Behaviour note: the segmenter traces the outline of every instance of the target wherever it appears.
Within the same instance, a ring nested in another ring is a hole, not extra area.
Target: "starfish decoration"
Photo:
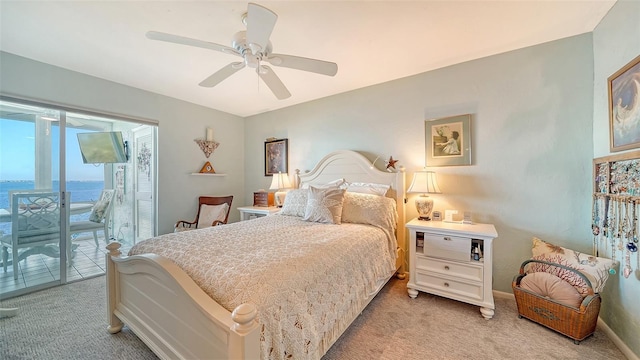
[[[386,168],[389,169],[389,168],[393,168],[395,171],[395,164],[400,160],[394,160],[392,156],[391,155],[389,160],[388,160]]]

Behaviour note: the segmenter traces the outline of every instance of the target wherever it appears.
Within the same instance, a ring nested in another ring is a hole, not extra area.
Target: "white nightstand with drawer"
[[[412,299],[418,296],[418,290],[480,306],[480,311],[485,320],[493,317],[495,308],[492,290],[492,242],[498,235],[493,224],[471,224],[451,223],[440,221],[424,221],[415,219],[406,224],[410,232],[410,241],[409,245],[410,255],[410,278],[407,286],[409,295]],[[477,246],[482,257],[478,260],[473,260],[473,250]]]
[[[246,206],[243,207],[238,207],[237,209],[240,213],[240,220],[243,221],[252,219],[258,217],[273,215],[282,209],[274,206],[272,207]]]

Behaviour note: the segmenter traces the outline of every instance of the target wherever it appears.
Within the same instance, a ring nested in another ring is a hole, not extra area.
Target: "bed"
[[[362,155],[353,151],[341,150],[327,155],[309,172],[299,176],[301,188],[312,188],[289,193],[281,214],[216,227],[165,235],[141,242],[126,257],[119,252],[120,244],[115,242],[107,245],[107,304],[109,332],[118,333],[125,324],[161,358],[266,359],[294,358],[319,359],[349,326],[394,273],[404,276],[405,241],[404,216],[404,174],[379,171]],[[355,189],[345,192],[341,225],[304,220],[299,216],[302,193],[312,197],[320,188],[339,179],[343,179]],[[362,194],[356,188],[370,184],[384,184],[390,187],[385,196]],[[390,202],[395,210],[392,221],[379,207],[388,207]]]

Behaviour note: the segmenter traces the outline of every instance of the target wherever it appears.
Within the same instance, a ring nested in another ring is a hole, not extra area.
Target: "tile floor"
[[[20,294],[24,293],[23,289],[35,286],[59,279],[59,259],[39,254],[34,254],[19,262],[19,275],[16,281],[13,275],[12,266],[8,266],[7,271],[5,273],[0,265],[0,298],[7,298],[12,296],[11,293],[15,292]],[[74,240],[73,245],[77,246],[71,266],[67,267],[67,282],[73,282],[100,275],[105,274],[105,254],[106,252],[104,240],[100,238],[100,245],[97,249],[92,236],[79,240]],[[125,243],[121,251],[127,251]]]

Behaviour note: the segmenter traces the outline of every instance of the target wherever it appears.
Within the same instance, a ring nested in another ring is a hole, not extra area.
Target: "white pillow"
[[[345,190],[336,188],[320,189],[310,185],[308,196],[308,199],[303,220],[315,222],[326,223],[341,224],[342,210]]]
[[[347,192],[361,193],[378,195],[381,196],[385,196],[387,192],[390,188],[390,185],[379,184],[373,183],[365,183],[358,182],[354,183],[349,183],[347,187]]]
[[[203,204],[201,205],[199,217],[197,225],[198,229],[202,228],[211,227],[215,220],[224,221],[229,208],[229,204],[225,203],[220,205],[211,205]]]
[[[341,188],[347,185],[345,179],[341,178],[329,182],[325,184],[318,184],[310,185],[307,183],[303,183],[300,188],[303,189],[307,189],[311,186],[322,189],[331,188]]]
[[[288,191],[283,205],[279,213],[281,215],[287,215],[291,216],[304,217],[308,198],[309,189],[296,189]]]
[[[347,223],[355,223],[373,225],[393,233],[395,229],[397,221],[397,216],[396,203],[393,199],[377,195],[369,194],[346,192],[344,198],[341,221]]]

